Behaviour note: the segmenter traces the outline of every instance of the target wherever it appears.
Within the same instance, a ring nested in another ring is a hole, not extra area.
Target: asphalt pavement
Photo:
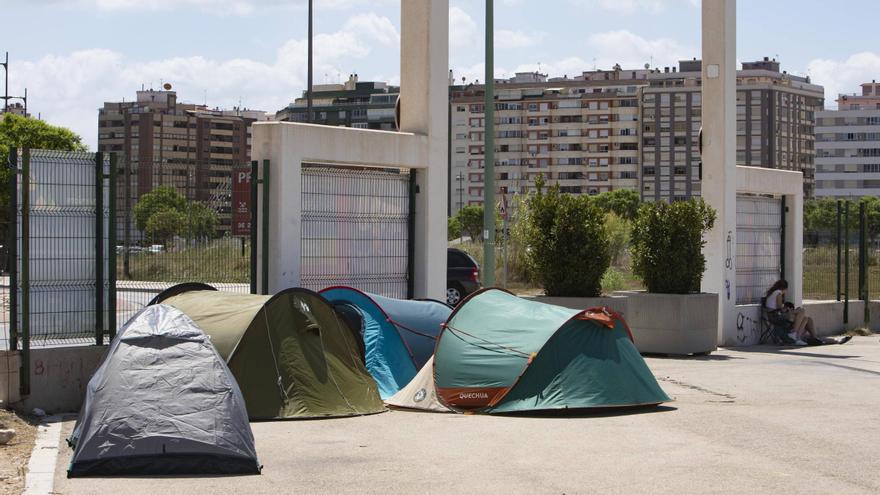
[[[391,493],[537,493],[541,494],[606,493],[880,493],[880,471],[877,467],[880,441],[880,338],[859,336],[847,345],[806,348],[757,347],[720,350],[707,357],[682,359],[646,358],[661,385],[676,401],[655,409],[565,416],[525,417],[438,414],[395,411],[366,417],[324,420],[259,422],[252,424],[263,472],[260,476],[108,478],[68,479],[64,475],[71,451],[61,442],[53,492],[63,494],[160,493],[164,495],[208,493],[270,494]],[[70,433],[73,421],[65,422],[62,437]]]

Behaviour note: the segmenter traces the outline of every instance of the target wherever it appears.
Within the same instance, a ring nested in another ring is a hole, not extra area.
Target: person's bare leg
[[[810,334],[813,338],[821,340],[822,339],[819,339],[816,330],[815,332],[815,328],[813,320],[811,317],[805,317],[806,322],[805,327],[805,332]]]
[[[807,324],[805,315],[803,309],[799,309],[794,311],[794,315],[793,330],[799,340],[802,335]]]

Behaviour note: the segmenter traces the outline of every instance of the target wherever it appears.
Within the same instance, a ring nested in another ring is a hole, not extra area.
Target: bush
[[[608,235],[609,243],[609,250],[611,257],[611,266],[619,266],[626,257],[628,252],[631,234],[631,223],[624,218],[614,213],[608,213],[605,217],[605,224]]]
[[[462,228],[461,224],[456,216],[448,217],[447,228],[447,237],[448,241],[460,238],[462,234]]]
[[[601,282],[603,294],[608,294],[625,289],[625,282],[623,274],[611,266],[603,276]]]
[[[601,280],[610,263],[609,243],[604,223],[604,213],[586,196],[574,196],[560,193],[558,184],[550,188],[545,195],[543,191],[544,180],[539,176],[536,181],[537,193],[527,201],[529,211],[526,237],[528,245],[526,255],[534,278],[544,289],[548,296],[568,296],[593,297],[601,295]]]
[[[702,251],[704,245],[703,234],[713,227],[716,216],[715,211],[701,199],[693,199],[686,201],[680,201],[669,204],[661,202],[645,203],[640,207],[632,233],[633,272],[643,280],[649,292],[681,294],[699,291],[702,275],[705,269],[705,258]]]

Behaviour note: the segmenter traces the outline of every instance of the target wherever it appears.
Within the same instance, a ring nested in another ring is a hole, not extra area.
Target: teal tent
[[[437,342],[433,372],[436,394],[442,404],[457,410],[478,410],[491,413],[503,413],[545,410],[656,405],[670,400],[660,387],[633,343],[631,333],[622,317],[605,308],[578,310],[549,305],[520,298],[500,289],[485,289],[470,296],[454,310]]]

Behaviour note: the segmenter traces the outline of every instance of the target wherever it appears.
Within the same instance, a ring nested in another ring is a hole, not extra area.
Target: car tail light
[[[479,282],[479,270],[474,268],[471,274],[471,280],[475,282]]]

